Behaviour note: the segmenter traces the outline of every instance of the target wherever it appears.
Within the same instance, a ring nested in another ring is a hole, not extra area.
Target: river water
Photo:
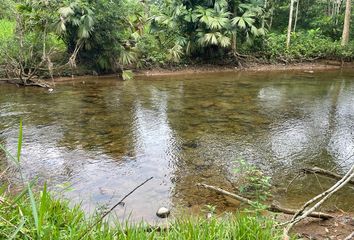
[[[297,207],[307,199],[331,185],[334,181],[318,176],[300,176],[285,190],[300,168],[318,166],[343,174],[354,163],[354,70],[311,72],[278,72],[260,73],[252,72],[200,74],[163,77],[146,77],[124,82],[111,78],[96,78],[76,80],[58,84],[53,92],[38,88],[21,88],[11,85],[0,85],[0,142],[12,152],[16,152],[19,118],[23,119],[23,145],[21,165],[26,178],[38,178],[40,183],[47,182],[51,189],[58,191],[70,185],[62,194],[73,203],[81,203],[84,209],[91,212],[98,206],[113,204],[141,182],[150,177],[155,177],[126,200],[124,206],[117,207],[116,216],[121,219],[156,221],[155,212],[161,205],[193,212],[208,204],[215,205],[219,211],[235,209],[235,205],[224,198],[205,189],[199,189],[194,185],[200,181],[234,191],[238,187],[237,160],[241,159],[255,166],[272,178],[274,199],[287,207]],[[325,208],[332,210],[338,208],[345,210],[354,210],[354,190],[347,187],[338,193]],[[0,158],[0,168],[5,168],[9,161],[2,152]]]

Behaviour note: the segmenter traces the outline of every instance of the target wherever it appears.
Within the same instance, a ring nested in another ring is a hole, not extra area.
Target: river
[[[84,209],[91,212],[98,206],[113,204],[141,182],[152,176],[153,180],[144,185],[125,201],[125,205],[117,208],[115,214],[120,219],[159,221],[154,212],[161,206],[195,212],[207,204],[215,205],[219,211],[234,210],[236,206],[221,196],[204,189],[199,189],[194,185],[200,181],[234,191],[238,187],[238,176],[235,172],[240,158],[258,168],[272,178],[274,198],[286,207],[299,207],[302,202],[331,185],[334,181],[318,176],[300,176],[285,190],[300,168],[317,166],[343,174],[354,163],[354,70],[311,72],[252,72],[218,73],[155,77],[140,77],[134,80],[124,82],[113,78],[95,78],[75,80],[57,84],[53,92],[38,88],[20,88],[13,85],[0,84],[0,142],[12,152],[16,153],[19,119],[23,119],[23,144],[21,165],[23,174],[29,179],[38,178],[41,185],[45,180],[53,191],[60,192],[73,203],[81,203]],[[325,208],[331,210],[338,208],[345,210],[354,210],[354,191],[348,187],[336,194]],[[6,167],[9,160],[0,152],[0,170]],[[16,175],[8,175],[15,181]]]

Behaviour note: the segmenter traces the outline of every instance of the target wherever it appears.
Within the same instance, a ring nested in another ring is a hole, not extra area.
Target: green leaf
[[[182,51],[183,49],[181,45],[177,44],[175,44],[174,47],[173,47],[167,51],[169,52],[168,59],[174,62],[179,62],[179,59],[180,61],[182,54],[183,56],[183,51]]]
[[[67,17],[70,15],[73,15],[74,13],[73,9],[70,7],[60,7],[58,11],[60,15],[66,18]]]
[[[39,224],[38,213],[35,200],[33,193],[31,189],[31,187],[29,183],[27,183],[27,187],[29,195],[31,206],[32,211],[32,215],[34,219],[35,225],[37,229],[37,234],[39,235],[40,230],[39,228]]]
[[[255,19],[248,17],[244,17],[243,15],[242,19],[250,26],[252,26],[254,24],[255,20]]]
[[[24,217],[23,216],[19,225],[18,225],[13,233],[8,239],[9,240],[15,239],[17,234],[18,234],[19,230],[20,232],[22,228],[26,221]]]
[[[137,61],[137,55],[134,51],[128,50],[126,50],[123,46],[119,56],[119,63],[122,65],[128,65],[132,64],[132,63]]]
[[[246,24],[243,18],[239,18],[239,20],[237,24],[241,29],[245,29],[246,28]]]
[[[131,71],[133,70],[125,70],[122,72],[122,76],[123,80],[129,80],[133,79],[134,75],[135,74]]]
[[[220,44],[220,46],[225,47],[227,47],[231,45],[231,39],[229,37],[222,35],[220,35],[218,39]]]
[[[43,219],[44,221],[45,214],[47,210],[49,202],[49,196],[47,190],[47,185],[45,182],[43,190],[41,194],[40,206],[39,213],[39,220],[38,222],[39,230],[41,230],[43,223]]]

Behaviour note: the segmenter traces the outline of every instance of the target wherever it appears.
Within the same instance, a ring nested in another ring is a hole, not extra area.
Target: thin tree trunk
[[[263,13],[262,22],[262,27],[264,30],[265,24],[265,18]],[[267,6],[267,0],[265,0],[264,3],[264,10],[266,10]]]
[[[344,46],[346,46],[348,44],[349,40],[349,30],[350,26],[351,8],[351,0],[346,0],[345,16],[343,30],[341,45]]]
[[[299,1],[301,0],[297,0],[296,2],[297,4],[296,5],[296,9],[295,18],[293,31],[295,32],[296,30],[297,23],[298,17],[299,5]]]
[[[237,35],[236,31],[232,33],[232,44],[231,48],[232,46],[232,51],[234,55],[235,56],[236,56],[237,48]]]
[[[292,27],[293,12],[294,6],[294,0],[291,0],[290,5],[289,19],[288,26],[287,36],[286,47],[289,48],[290,44],[291,33]]]
[[[338,17],[340,13],[342,4],[343,2],[343,0],[335,0],[336,4],[334,12],[336,13],[334,14],[335,20],[335,25],[339,24],[338,23]]]

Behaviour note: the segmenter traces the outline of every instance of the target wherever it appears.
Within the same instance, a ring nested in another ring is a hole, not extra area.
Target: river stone
[[[157,216],[161,218],[167,218],[169,216],[170,212],[170,210],[165,207],[160,207],[156,213]]]

